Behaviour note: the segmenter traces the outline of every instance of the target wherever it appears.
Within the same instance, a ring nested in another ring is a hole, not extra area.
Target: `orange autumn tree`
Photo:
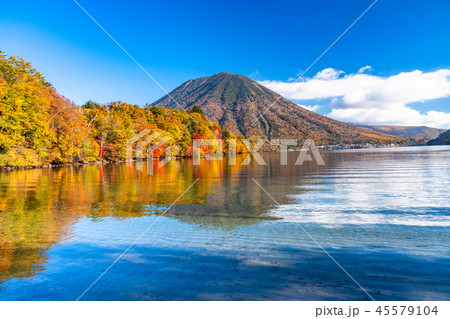
[[[52,88],[50,93],[51,99],[50,108],[48,117],[53,138],[52,143],[51,155],[50,157],[52,162],[74,162],[79,161],[86,157],[94,156],[96,147],[92,142],[88,141],[88,133],[86,119],[80,111],[75,106],[72,102],[56,93]]]

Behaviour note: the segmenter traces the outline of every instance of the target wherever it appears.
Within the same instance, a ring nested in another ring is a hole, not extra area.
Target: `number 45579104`
[[[394,315],[392,316],[399,315],[437,315],[438,311],[437,306],[432,307],[428,306],[383,306],[385,307],[379,306],[376,310],[376,312],[380,315]]]

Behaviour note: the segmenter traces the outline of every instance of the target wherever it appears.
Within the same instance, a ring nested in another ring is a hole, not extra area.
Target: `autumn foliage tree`
[[[222,133],[218,123],[210,123],[200,107],[196,106],[186,112],[179,110],[147,105],[143,107],[119,101],[102,105],[93,101],[87,101],[83,106],[78,106],[58,93],[30,63],[18,57],[8,57],[0,52],[0,166],[37,166],[45,164],[88,162],[100,160],[116,161],[126,159],[126,143],[132,136],[146,129],[172,138],[153,152],[154,157],[169,156],[192,156],[192,138],[209,139],[221,138]],[[202,148],[204,154],[215,152],[215,147]],[[166,150],[170,145],[170,154],[165,154]]]
[[[7,59],[5,55],[0,53],[0,131],[0,163],[10,163],[14,165],[40,164],[43,159],[47,158],[50,154],[53,136],[48,117],[51,107],[51,88],[40,73],[35,70],[29,63],[20,58],[12,57]]]

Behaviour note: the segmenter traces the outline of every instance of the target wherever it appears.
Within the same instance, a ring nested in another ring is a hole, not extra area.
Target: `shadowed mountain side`
[[[300,140],[311,138],[315,140],[317,144],[338,144],[342,143],[351,144],[373,143],[378,144],[407,142],[402,138],[394,137],[337,121],[305,109],[245,76],[232,74],[227,72],[222,72],[211,76],[190,80],[184,83],[170,93],[171,98],[167,95],[156,101],[152,105],[177,108],[176,100],[184,108],[190,108],[195,105],[200,106],[210,120],[219,122],[223,129],[231,131],[237,135],[242,135],[248,138],[296,138]]]
[[[449,130],[442,133],[435,139],[428,142],[428,145],[450,145],[450,130]]]

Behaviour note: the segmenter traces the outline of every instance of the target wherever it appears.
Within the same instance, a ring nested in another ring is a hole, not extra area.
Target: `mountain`
[[[370,129],[376,132],[388,134],[394,136],[409,138],[417,140],[426,139],[424,140],[434,139],[438,137],[442,133],[446,131],[445,129],[439,129],[430,127],[422,126],[398,126],[376,125],[370,125],[368,126],[361,126],[359,127]]]
[[[450,130],[447,130],[441,134],[435,139],[431,140],[426,144],[430,145],[450,145]]]
[[[343,123],[318,114],[308,110],[282,97],[276,93],[245,76],[232,74],[227,72],[222,72],[212,76],[192,79],[182,84],[167,95],[152,103],[152,105],[176,108],[180,106],[185,109],[198,105],[204,110],[205,114],[210,120],[218,122],[222,127],[222,129],[231,131],[237,135],[242,135],[248,138],[296,138],[302,140],[309,138],[315,139],[316,144],[333,144],[346,143],[350,144],[406,142],[404,139]]]

